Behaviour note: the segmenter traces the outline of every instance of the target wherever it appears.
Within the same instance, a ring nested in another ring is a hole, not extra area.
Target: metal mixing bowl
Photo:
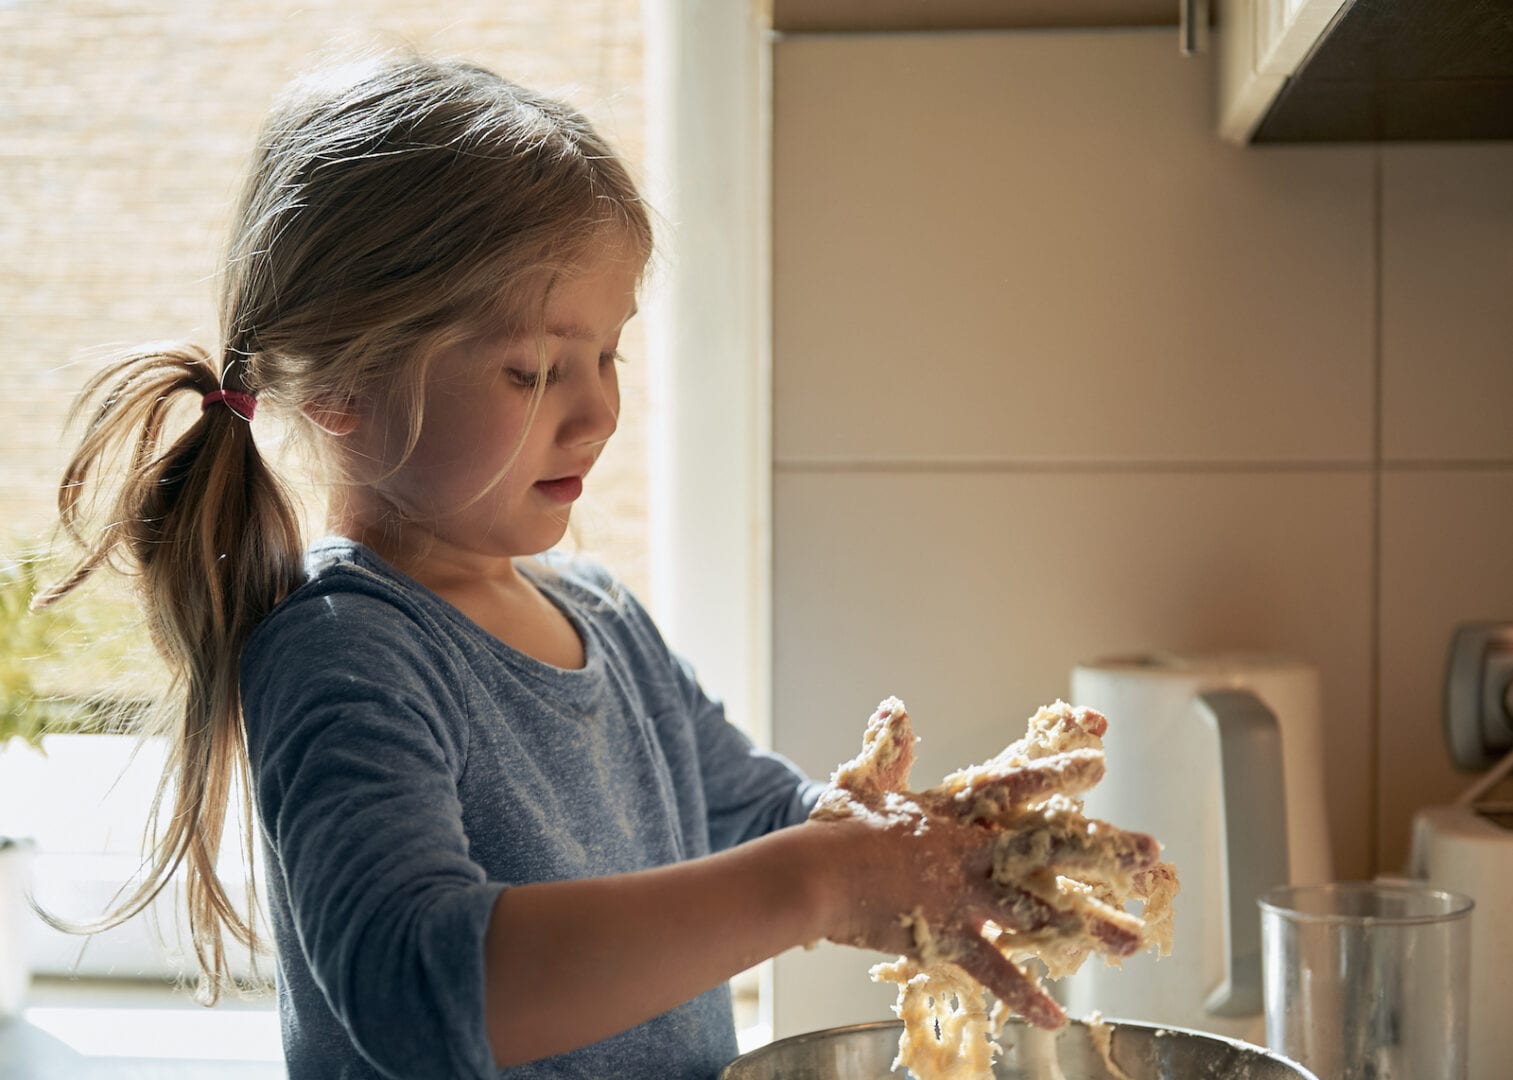
[[[1111,1019],[1111,1055],[1115,1065],[1132,1080],[1317,1080],[1314,1074],[1291,1061],[1247,1043],[1193,1031]],[[891,1072],[903,1024],[899,1020],[817,1031],[781,1040],[737,1058],[721,1073],[721,1080],[900,1080],[913,1074]],[[1056,1032],[1056,1049],[1060,1075],[1020,1059],[1022,1021],[1009,1021],[999,1041],[1006,1051],[995,1066],[994,1080],[1115,1080],[1118,1074],[1109,1072],[1085,1022],[1072,1020]]]

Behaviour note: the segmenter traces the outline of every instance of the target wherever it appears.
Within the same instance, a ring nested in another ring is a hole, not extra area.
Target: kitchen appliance
[[[1025,1038],[1023,1021],[1010,1019],[999,1041],[1005,1052],[994,1067],[994,1080],[1038,1080],[1049,1075],[1070,1080],[1113,1080],[1122,1074],[1130,1080],[1155,1080],[1170,1077],[1242,1077],[1246,1080],[1317,1080],[1313,1073],[1281,1056],[1244,1043],[1193,1031],[1113,1020],[1104,1025],[1109,1036],[1107,1060],[1089,1024],[1074,1020],[1054,1032],[1055,1064],[1038,1059],[1036,1045]],[[910,1075],[891,1072],[903,1023],[889,1021],[817,1031],[781,1040],[742,1056],[722,1071],[720,1080],[861,1080]],[[1110,1070],[1108,1059],[1121,1071]]]
[[[1468,1080],[1506,1080],[1513,1060],[1513,1025],[1508,1024],[1509,972],[1513,970],[1513,802],[1494,799],[1491,795],[1513,769],[1512,752],[1451,805],[1424,808],[1415,814],[1410,873],[1436,887],[1463,894],[1475,901],[1471,922]]]
[[[1326,826],[1320,684],[1315,668],[1283,657],[1246,654],[1175,655],[1155,654],[1105,659],[1079,665],[1072,674],[1072,704],[1096,708],[1110,718],[1104,741],[1107,775],[1085,798],[1087,814],[1159,838],[1180,879],[1172,956],[1161,959],[1143,953],[1114,968],[1091,958],[1077,974],[1052,987],[1073,1015],[1105,1014],[1206,1031],[1264,1044],[1258,897],[1276,885],[1331,880],[1332,862]]]

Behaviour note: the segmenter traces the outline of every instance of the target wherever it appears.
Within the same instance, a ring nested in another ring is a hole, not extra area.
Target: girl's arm
[[[485,941],[485,1023],[496,1061],[501,1067],[561,1053],[620,1032],[691,999],[769,956],[828,935],[833,900],[816,864],[823,830],[801,825],[709,857],[625,875],[517,886],[503,891],[494,906]]]
[[[1095,746],[1107,723],[1100,714],[1063,705],[1038,712],[1016,752],[950,775],[941,785],[916,794],[907,788],[915,737],[902,703],[888,698],[869,721],[861,755],[838,768],[809,821],[702,859],[618,877],[527,886],[505,891],[495,902],[485,940],[485,1030],[498,1063],[511,1064],[569,1050],[634,1025],[697,995],[742,969],[794,945],[824,939],[913,957],[928,967],[945,960],[960,967],[1006,1006],[1040,1027],[1055,1027],[1066,1020],[1058,1005],[994,945],[999,929],[1014,933],[1015,953],[1058,941],[1115,956],[1127,956],[1143,943],[1138,921],[1115,907],[1089,901],[1079,890],[1057,900],[1055,867],[1074,866],[1109,884],[1158,865],[1160,847],[1153,838],[1082,818],[1065,798],[1083,792],[1102,776],[1102,754]]]
[[[896,954],[917,950],[900,912],[921,912],[932,926],[957,927],[961,940],[980,944],[956,961],[1000,998],[1011,1003],[1025,997],[1024,977],[976,933],[996,904],[983,830],[934,822],[921,831],[918,820],[875,818],[809,822],[704,858],[627,875],[519,886],[505,890],[495,903],[485,942],[485,1022],[495,1059],[501,1067],[555,1054],[604,1038],[675,1007],[760,961],[794,946],[826,939]]]

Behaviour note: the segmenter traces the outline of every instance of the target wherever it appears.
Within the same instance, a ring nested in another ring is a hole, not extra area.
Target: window
[[[766,570],[765,175],[762,91],[766,26],[758,5],[659,0],[457,0],[439,9],[384,0],[307,5],[290,0],[206,5],[189,0],[145,0],[106,6],[0,2],[0,104],[0,334],[6,394],[0,396],[0,494],[13,546],[51,527],[57,479],[73,442],[59,438],[68,405],[108,346],[178,336],[214,347],[214,272],[245,155],[273,91],[322,52],[378,41],[475,59],[520,82],[568,98],[588,115],[645,181],[644,154],[652,143],[664,178],[648,192],[667,233],[658,240],[667,258],[649,283],[650,297],[624,339],[622,424],[576,514],[579,539],[649,603],[675,646],[687,651],[738,723],[763,730],[767,664]],[[154,774],[150,753],[111,794],[110,808],[85,814],[76,792],[100,790],[121,768],[92,760],[82,783],[64,792],[77,825],[69,841],[67,815],[50,813],[47,840],[102,859],[39,861],[39,884],[56,896],[68,886],[95,909],[137,846],[128,801],[145,802]],[[160,962],[138,918],[117,952],[97,941],[92,954],[122,973]],[[144,657],[121,658],[142,639],[128,631],[102,679],[137,670],[154,686]],[[742,980],[743,1046],[765,1037],[750,1020],[750,975]],[[0,779],[31,767],[0,754]],[[89,599],[87,605],[125,607],[119,594]],[[24,798],[20,782],[0,786],[12,798]],[[64,941],[50,955],[77,957]]]
[[[182,337],[215,347],[214,276],[243,165],[268,102],[279,86],[325,51],[368,44],[413,45],[428,53],[466,56],[526,85],[562,96],[581,108],[641,174],[644,130],[641,0],[457,0],[440,9],[388,0],[312,5],[287,0],[210,6],[186,0],[138,0],[130,5],[0,4],[0,38],[6,42],[0,122],[0,336],[7,393],[0,397],[0,423],[7,433],[0,463],[9,542],[18,544],[51,525],[58,478],[73,441],[59,439],[68,406],[107,346]],[[648,367],[640,319],[626,333],[622,427],[605,454],[577,517],[580,542],[602,556],[641,596],[648,593],[645,424]]]
[[[566,98],[585,112],[641,176],[645,121],[641,0],[457,0],[440,9],[390,0],[311,5],[290,0],[208,5],[185,0],[136,0],[131,5],[0,4],[0,39],[6,43],[0,82],[0,327],[5,394],[0,395],[0,489],[6,524],[1,557],[51,533],[59,477],[77,436],[60,437],[71,401],[110,347],[179,337],[216,348],[215,276],[246,157],[271,97],[286,80],[327,52],[372,45],[412,45],[429,54],[466,56],[526,85]],[[78,813],[49,815],[37,870],[41,895],[79,897],[66,914],[94,915],[132,868],[155,772],[149,754],[112,790],[124,758],[112,765],[91,749],[73,790]],[[577,538],[644,597],[649,591],[646,437],[650,372],[642,320],[634,321],[622,341],[622,421],[575,516]],[[56,657],[48,690],[148,694],[163,683],[143,637],[129,627],[131,607],[123,583],[103,580],[59,606],[114,626],[114,648]],[[49,784],[18,752],[5,765],[43,795]],[[122,935],[143,944],[128,955],[147,971],[150,934],[129,923]],[[46,950],[66,970],[78,945],[63,939]],[[112,948],[103,938],[90,946],[95,956]],[[84,791],[112,803],[92,806]]]

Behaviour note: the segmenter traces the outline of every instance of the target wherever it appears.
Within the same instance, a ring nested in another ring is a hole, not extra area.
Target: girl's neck
[[[379,556],[454,606],[473,622],[509,646],[544,663],[563,669],[580,669],[587,661],[586,645],[567,616],[516,568],[514,558],[460,549],[433,532],[386,509],[364,514],[354,502],[337,499],[331,508],[330,522],[336,531],[373,549]]]
[[[442,539],[412,527],[405,529],[364,527],[360,521],[334,522],[342,534],[365,544],[384,559],[438,595],[503,643],[548,665],[571,670],[581,669],[587,661],[586,645],[569,619],[517,568],[512,558],[483,556],[454,549]]]
[[[338,500],[331,508],[330,519],[333,531],[364,544],[389,563],[433,591],[449,599],[479,590],[498,594],[535,589],[518,570],[512,557],[478,552],[460,548],[433,532],[388,510],[365,514],[349,501]]]

